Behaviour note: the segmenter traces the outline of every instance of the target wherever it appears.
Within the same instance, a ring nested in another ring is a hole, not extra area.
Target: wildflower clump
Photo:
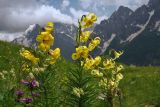
[[[21,67],[20,66],[20,71],[18,75],[18,83],[22,84],[20,85],[19,86],[18,84],[16,93],[17,97],[17,101],[27,106],[31,106],[33,104],[37,101],[39,99],[34,97],[40,97],[38,98],[45,100],[42,102],[38,102],[47,107],[48,107],[48,91],[50,87],[49,86],[48,79],[52,77],[49,76],[53,75],[53,71],[50,70],[54,70],[54,66],[56,62],[60,57],[61,56],[59,48],[53,49],[51,49],[53,45],[54,41],[54,37],[52,33],[53,33],[54,28],[54,24],[51,22],[50,22],[46,24],[46,26],[40,32],[38,36],[36,38],[37,43],[38,41],[38,46],[37,46],[35,51],[33,52],[30,51],[23,48],[20,50],[20,54],[24,60]],[[26,93],[31,93],[29,94]]]
[[[124,67],[120,64],[117,64],[116,61],[123,53],[123,51],[116,51],[112,49],[109,54],[110,56],[110,57],[105,59],[105,60],[99,56],[92,57],[92,56],[90,53],[95,50],[98,45],[100,45],[101,41],[100,37],[94,37],[94,39],[91,35],[91,32],[86,29],[87,28],[91,27],[97,19],[96,15],[92,13],[90,13],[90,14],[82,16],[81,20],[79,20],[79,24],[78,33],[76,37],[76,41],[77,45],[76,46],[75,53],[72,54],[72,58],[73,60],[78,62],[79,64],[79,68],[82,70],[78,72],[81,78],[78,79],[74,82],[79,81],[83,81],[82,79],[85,73],[84,72],[88,71],[89,74],[93,77],[98,79],[99,83],[99,88],[102,90],[98,92],[104,95],[104,101],[112,107],[113,107],[115,97],[118,96],[117,94],[119,90],[118,86],[121,79],[122,81],[123,77],[123,76],[121,72],[120,72],[123,68]],[[84,89],[84,87],[80,85],[79,88],[75,88],[78,86],[74,86],[73,89],[80,89]],[[77,94],[79,97],[80,100],[84,96]],[[90,91],[92,90],[96,90],[94,89],[90,89]],[[84,95],[85,95],[85,91],[84,90]]]
[[[14,70],[8,71],[4,71],[0,72],[0,80],[3,80],[6,84],[9,91],[14,94],[14,103],[18,105],[18,106],[31,107],[35,106],[40,107],[51,107],[49,106],[61,107],[65,106],[70,107],[83,107],[88,106],[93,107],[95,103],[98,104],[99,100],[104,100],[100,102],[104,102],[107,107],[115,107],[116,97],[121,97],[121,92],[119,86],[120,82],[124,77],[121,71],[124,67],[116,61],[123,55],[123,51],[117,51],[113,50],[113,49],[109,51],[109,57],[104,57],[99,55],[95,55],[94,51],[101,43],[100,37],[92,35],[94,33],[88,30],[95,22],[97,20],[97,16],[93,13],[91,13],[82,16],[80,20],[78,20],[78,25],[77,34],[75,40],[75,50],[71,57],[73,62],[70,67],[69,64],[63,65],[63,62],[57,63],[61,56],[61,50],[58,48],[52,49],[54,42],[55,34],[53,36],[54,24],[50,22],[46,24],[44,28],[40,30],[36,38],[37,45],[34,50],[32,49],[26,49],[22,48],[20,51],[20,55],[22,60],[19,64],[19,69],[15,74]],[[13,81],[9,81],[8,78],[12,78],[18,84],[11,85],[9,84]],[[9,100],[4,97],[5,101]],[[61,72],[60,75],[56,72]],[[58,78],[61,80],[56,80]]]
[[[32,73],[29,73],[29,74],[25,80],[23,78],[20,82],[20,84],[24,85],[20,87],[16,91],[16,93],[15,93],[17,97],[16,101],[20,103],[27,105],[25,106],[30,106],[33,101],[33,98],[35,101],[37,96],[38,97],[41,95],[39,94],[41,93],[37,92],[40,85],[41,84],[37,81]],[[27,90],[30,92],[25,91]],[[23,87],[23,89],[20,89],[22,88]]]
[[[101,97],[109,107],[114,107],[115,105],[115,99],[118,95],[119,98],[121,98],[121,94],[119,93],[121,93],[119,87],[119,83],[123,78],[123,74],[121,72],[122,68],[123,70],[123,65],[119,64],[116,63],[116,61],[123,53],[123,51],[120,51],[118,52],[114,50],[111,50],[110,53],[110,57],[106,59],[103,60],[102,65],[98,68],[101,73],[103,73],[103,77],[102,75],[100,79],[99,77],[99,86],[101,89],[100,94],[103,94],[103,98]]]

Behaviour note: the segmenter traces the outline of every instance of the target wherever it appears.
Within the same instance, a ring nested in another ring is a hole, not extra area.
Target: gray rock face
[[[26,31],[24,32],[22,37],[17,38],[12,41],[14,43],[16,43],[27,46],[28,47],[35,47],[36,43],[36,39],[35,41],[37,35],[38,35],[41,30],[41,27],[37,24],[32,24],[34,25],[30,25]]]
[[[159,37],[160,35],[160,0],[150,0],[148,4],[140,7],[134,11],[126,7],[120,6],[118,10],[114,12],[108,20],[103,20],[100,24],[95,27],[93,36],[99,35],[101,37],[102,41],[101,46],[100,44],[101,49],[99,49],[98,53],[104,53],[108,52],[109,49],[112,48],[125,51],[125,55],[123,56],[121,61],[128,64],[145,65],[149,64],[154,65],[160,65],[160,62],[157,61],[157,57],[155,56],[159,55],[160,57],[160,52],[155,48],[153,47],[159,47],[160,43],[154,43],[160,41]],[[133,53],[135,54],[133,56],[132,52]],[[150,44],[149,46],[146,44]],[[102,49],[106,49],[105,51]],[[153,52],[150,51],[155,51]]]

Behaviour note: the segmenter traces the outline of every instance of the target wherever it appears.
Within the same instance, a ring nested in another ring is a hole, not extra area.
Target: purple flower
[[[37,97],[41,95],[38,93],[32,92],[32,96]]]
[[[16,93],[17,96],[20,97],[25,93],[21,90],[17,90]]]
[[[26,103],[27,104],[32,103],[33,99],[31,98],[22,98],[18,100],[22,103]]]
[[[29,85],[29,82],[26,80],[21,80],[21,83],[25,85]]]
[[[31,86],[34,87],[39,87],[39,82],[35,80],[34,79],[31,83]]]

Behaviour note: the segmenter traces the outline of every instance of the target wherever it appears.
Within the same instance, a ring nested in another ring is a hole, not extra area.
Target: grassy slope
[[[0,41],[0,70],[9,70],[13,65],[16,66],[14,65],[18,66],[16,65],[18,64],[14,63],[18,61],[20,57],[19,56],[19,51],[22,46],[16,45],[6,42]]]
[[[120,86],[122,90],[123,94],[122,107],[143,107],[147,105],[157,105],[157,107],[160,107],[160,67],[125,67],[127,68],[123,71],[124,73],[124,78],[121,83]],[[4,69],[8,71],[11,67],[15,67],[16,69],[18,63],[17,62],[19,58],[19,48],[20,50],[21,46],[14,45],[9,43],[0,41],[0,71]],[[55,81],[55,79],[57,84],[58,84],[58,80],[60,81],[64,72],[68,72],[66,70],[67,67],[72,66],[67,64],[69,63],[65,61],[62,62],[60,62],[57,64],[59,67],[59,74],[52,80]],[[100,105],[98,103],[96,107]],[[63,67],[60,66],[63,65]]]
[[[128,107],[143,107],[147,105],[157,105],[157,107],[160,107],[160,67],[136,67],[132,68],[126,68],[124,72],[124,80],[122,80],[121,85],[123,93],[124,93],[123,106]]]

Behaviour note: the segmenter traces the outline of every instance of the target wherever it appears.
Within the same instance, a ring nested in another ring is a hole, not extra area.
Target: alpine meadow
[[[74,0],[27,0],[29,1],[21,0],[10,1],[8,0],[0,0],[0,55],[0,107],[160,107],[160,24],[160,0],[124,0],[120,1],[116,0]]]

